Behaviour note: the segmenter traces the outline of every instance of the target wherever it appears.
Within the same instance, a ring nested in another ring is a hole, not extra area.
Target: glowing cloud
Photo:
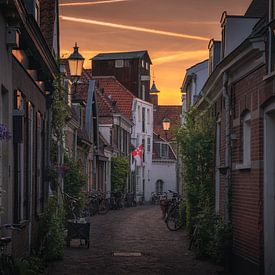
[[[139,27],[127,25],[119,24],[94,20],[73,17],[63,16],[61,14],[60,18],[67,21],[82,23],[96,25],[121,29],[130,30],[140,32],[150,33],[155,34],[169,36],[187,39],[198,40],[205,41],[209,41],[209,38],[184,34],[177,33],[164,31],[154,29]]]
[[[209,52],[206,50],[199,50],[195,51],[184,51],[180,53],[171,55],[166,55],[152,59],[152,61],[154,65],[158,65],[168,63],[177,62],[181,60],[182,61],[186,60],[201,59],[207,58]]]
[[[114,3],[123,2],[127,2],[130,0],[102,0],[104,1],[84,2],[80,2],[64,3],[58,5],[61,6],[81,6],[92,5],[105,4]]]

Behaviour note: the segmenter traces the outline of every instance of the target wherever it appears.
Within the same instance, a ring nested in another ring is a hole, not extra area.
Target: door
[[[265,271],[265,275],[275,274],[275,258],[274,254],[275,248],[275,107],[272,111],[266,111],[265,116],[264,147],[264,237]]]

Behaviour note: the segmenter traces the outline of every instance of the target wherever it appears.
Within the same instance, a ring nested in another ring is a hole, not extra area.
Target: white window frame
[[[145,66],[145,62],[142,58],[141,63],[142,68],[146,67]]]
[[[115,60],[115,68],[123,68],[124,66],[124,60],[118,59],[120,60]]]

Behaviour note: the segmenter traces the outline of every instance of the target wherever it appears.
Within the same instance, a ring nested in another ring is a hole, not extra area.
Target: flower
[[[12,135],[11,134],[8,130],[7,126],[3,124],[0,124],[0,140],[8,140],[10,139]]]

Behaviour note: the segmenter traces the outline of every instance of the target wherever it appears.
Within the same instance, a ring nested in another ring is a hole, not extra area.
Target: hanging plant
[[[10,133],[6,125],[4,124],[0,124],[0,140],[8,140],[12,137],[11,132]]]

